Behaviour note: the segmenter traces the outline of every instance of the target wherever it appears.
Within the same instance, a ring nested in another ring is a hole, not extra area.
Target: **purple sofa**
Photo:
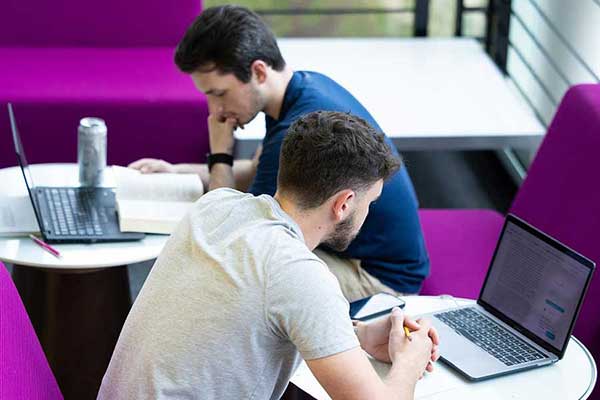
[[[63,398],[38,339],[14,284],[4,265],[0,261],[0,399],[27,400],[31,399],[50,400],[59,400]]]
[[[430,295],[449,294],[456,297],[477,298],[483,282],[504,222],[504,217],[496,211],[483,209],[477,210],[450,210],[420,209],[419,214],[430,258],[431,274],[424,282],[420,293]]]
[[[190,78],[177,70],[173,62],[174,48],[188,26],[201,11],[201,0],[183,0],[173,3],[158,0],[136,1],[105,0],[52,2],[40,0],[3,0],[0,4],[0,133],[6,145],[0,147],[0,168],[17,164],[10,141],[10,132],[5,103],[12,102],[30,163],[76,161],[76,132],[79,119],[84,116],[97,116],[105,119],[108,127],[108,164],[125,164],[142,157],[164,158],[174,162],[200,162],[208,150],[207,108],[206,99],[196,91]]]
[[[600,165],[597,160],[600,143],[600,85],[575,85],[566,94],[561,103],[523,183],[514,200],[510,212],[516,215],[600,264]],[[426,243],[431,256],[431,276],[424,282],[422,294],[450,294],[456,296],[476,298],[488,268],[503,222],[503,216],[493,211],[471,210],[420,210]],[[600,277],[594,276],[573,333],[585,344],[596,360],[600,362],[600,321],[598,310],[600,303]],[[600,390],[596,389],[590,399],[600,399]]]

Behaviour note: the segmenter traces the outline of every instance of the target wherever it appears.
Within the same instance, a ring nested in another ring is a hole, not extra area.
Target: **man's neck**
[[[282,209],[300,228],[303,234],[306,246],[312,251],[319,245],[328,232],[328,227],[322,223],[323,219],[318,210],[307,211],[299,209],[292,200],[278,193],[273,196]]]
[[[279,119],[280,114],[287,87],[293,75],[293,70],[287,64],[282,71],[276,71],[272,70],[271,80],[269,89],[269,93],[266,101],[266,105],[263,111],[269,116],[275,120]]]

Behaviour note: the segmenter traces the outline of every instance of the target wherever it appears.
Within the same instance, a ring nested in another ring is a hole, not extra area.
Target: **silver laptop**
[[[506,220],[484,283],[476,304],[428,314],[441,337],[440,352],[442,360],[471,380],[480,380],[555,363],[562,358],[565,353],[572,331],[595,267],[593,262],[513,215],[508,215]]]

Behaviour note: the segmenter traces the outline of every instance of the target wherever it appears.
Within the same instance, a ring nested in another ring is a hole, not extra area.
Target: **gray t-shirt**
[[[307,248],[300,228],[281,208],[276,200],[266,195],[256,197],[229,189],[219,189],[204,195],[180,223],[157,260],[126,321],[101,386],[98,399],[171,398],[232,399],[280,399],[301,357],[307,360],[325,357],[359,346],[348,315],[348,305],[335,278],[324,263]]]

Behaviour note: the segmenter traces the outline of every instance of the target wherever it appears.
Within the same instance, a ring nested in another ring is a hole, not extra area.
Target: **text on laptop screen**
[[[509,221],[503,235],[481,295],[481,299],[555,348],[560,349],[565,342],[580,299],[585,288],[590,269],[572,257],[529,232]]]

